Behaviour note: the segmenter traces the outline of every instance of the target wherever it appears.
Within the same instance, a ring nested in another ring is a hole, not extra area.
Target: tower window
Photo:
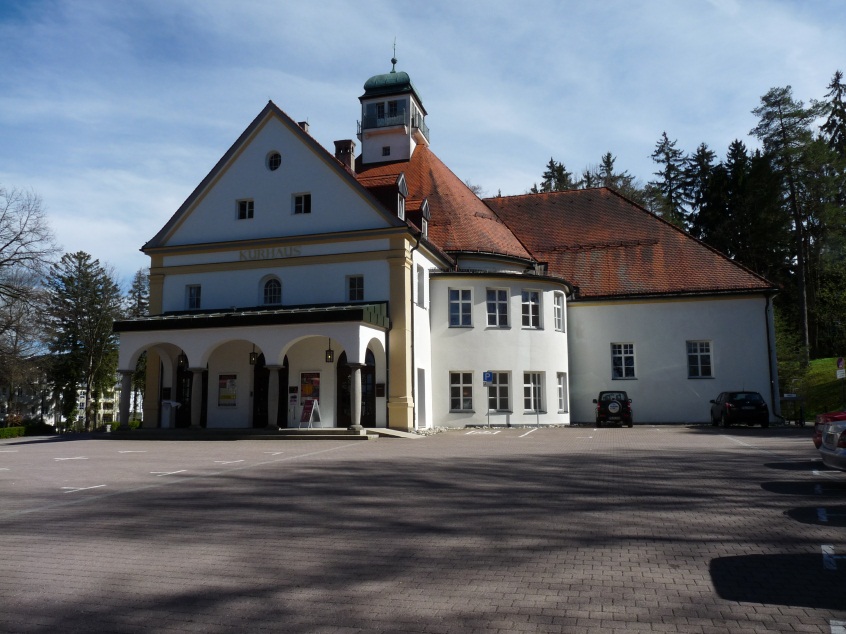
[[[382,156],[390,156],[391,152],[391,150],[390,146],[383,146],[382,149]]]

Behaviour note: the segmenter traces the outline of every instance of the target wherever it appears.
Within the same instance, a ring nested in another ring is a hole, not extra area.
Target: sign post
[[[483,371],[483,386],[488,387],[493,381],[493,375],[492,371]],[[486,401],[487,423],[488,427],[490,427],[490,407],[489,400],[486,394],[485,403]]]

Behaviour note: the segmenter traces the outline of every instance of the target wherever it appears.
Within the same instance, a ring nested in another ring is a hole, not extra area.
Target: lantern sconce
[[[257,356],[258,356],[255,350],[255,345],[253,344],[252,348],[253,348],[251,352],[249,354],[249,361],[250,365],[255,365],[257,361]]]
[[[326,349],[325,354],[325,362],[328,363],[333,363],[334,361],[334,352],[332,348],[331,347],[331,337],[329,340],[329,347]]]
[[[177,362],[178,368],[183,369],[187,367],[188,363],[188,359],[183,350],[177,357]]]

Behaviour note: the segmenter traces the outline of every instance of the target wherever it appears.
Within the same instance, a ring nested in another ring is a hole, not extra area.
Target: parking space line
[[[150,472],[150,473],[159,477],[181,473],[183,473],[187,471],[188,470],[182,469],[184,470],[179,470],[171,472]]]
[[[522,438],[538,430],[535,428],[528,431],[520,436],[518,437]]]
[[[104,484],[100,484],[102,485],[98,485],[87,487],[62,487],[62,489],[67,489],[63,492],[67,493],[71,493],[91,489],[101,488],[107,486]]]
[[[76,460],[86,460],[89,458],[85,457],[70,457],[66,458],[55,458],[53,459],[57,461]]]
[[[280,455],[284,454],[284,452],[263,452],[266,454],[273,456]]]
[[[213,461],[217,464],[224,464],[222,465],[231,464],[235,464],[239,463],[244,462],[243,458],[242,460],[224,461],[219,460],[217,461]]]
[[[0,453],[14,453],[18,452],[18,450],[0,450]]]
[[[471,430],[467,432],[466,431],[466,435],[474,435],[472,434],[481,435],[494,435],[499,434],[501,430]]]
[[[34,507],[9,511],[0,511],[0,519],[11,518],[63,507],[96,501],[115,496],[126,495],[167,486],[172,486],[176,483],[181,483],[187,480],[212,478],[223,473],[256,468],[261,466],[308,458],[328,452],[347,451],[363,447],[367,443],[344,443],[344,444],[286,457],[252,464],[248,464],[225,471],[188,475],[184,478],[170,480],[164,479],[157,483],[150,483],[125,489],[114,490],[90,497],[83,497],[62,502],[54,502]]]
[[[129,453],[146,453],[146,450],[119,450],[118,453],[122,454]]]

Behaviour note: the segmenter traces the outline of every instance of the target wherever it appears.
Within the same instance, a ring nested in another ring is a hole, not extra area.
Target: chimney
[[[300,121],[302,122],[298,122],[299,127],[305,132],[308,133],[309,129],[309,125],[307,121]]]
[[[335,158],[345,165],[349,170],[354,172],[354,166],[355,144],[353,140],[340,140],[334,141],[335,147]]]

